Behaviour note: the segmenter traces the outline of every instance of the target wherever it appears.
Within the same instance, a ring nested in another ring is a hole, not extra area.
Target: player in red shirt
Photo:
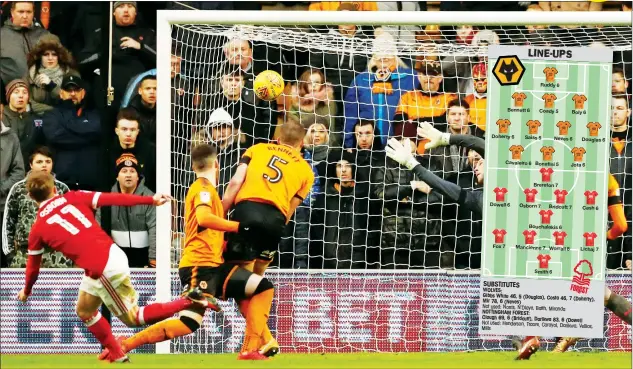
[[[86,271],[80,286],[76,310],[79,317],[99,342],[111,352],[107,358],[111,362],[125,362],[129,360],[112,334],[110,325],[98,310],[102,303],[127,326],[134,327],[150,324],[170,317],[178,312],[194,306],[201,306],[218,310],[214,300],[208,302],[199,290],[189,291],[187,297],[166,303],[156,303],[139,308],[137,304],[138,295],[131,284],[127,256],[100,227],[94,217],[93,210],[102,206],[162,205],[171,200],[169,196],[157,194],[152,197],[114,193],[75,191],[60,195],[55,192],[53,175],[45,172],[33,172],[27,177],[26,186],[29,196],[39,205],[39,211],[29,234],[25,287],[18,294],[18,301],[26,302],[38,277],[42,256],[46,245],[70,259],[79,267]]]
[[[540,210],[539,213],[541,216],[541,223],[544,224],[550,224],[551,218],[552,214],[553,216],[553,211],[550,209],[547,210],[543,209],[544,210]]]
[[[590,191],[588,190],[584,192],[584,194],[586,198],[586,204],[589,205],[595,205],[596,198],[598,194],[598,192],[594,190]]]
[[[548,267],[549,261],[551,260],[551,256],[547,254],[545,255],[539,254],[537,257],[537,258],[539,262],[539,268],[542,269],[547,269]]]
[[[503,244],[504,242],[504,238],[507,233],[506,230],[502,229],[494,229],[492,232],[495,237],[495,241],[494,242],[498,244]]]
[[[557,189],[554,192],[555,197],[556,195],[556,203],[559,204],[563,204],[565,203],[566,195],[568,195],[568,191],[559,189]]]
[[[538,193],[538,190],[534,189],[535,188],[531,189],[528,188],[524,190],[524,194],[526,195],[526,201],[527,203],[531,203],[535,202],[535,197]]]
[[[567,235],[568,234],[564,231],[556,231],[552,233],[555,239],[555,245],[558,246],[564,246],[564,240]]]
[[[551,176],[554,171],[553,169],[548,167],[549,168],[542,168],[541,167],[540,172],[542,176],[542,182],[551,182]]]
[[[583,235],[586,241],[585,242],[585,246],[590,247],[590,246],[593,247],[594,245],[595,237],[596,239],[597,235],[595,232],[585,232]]]
[[[525,239],[525,243],[526,245],[530,245],[534,244],[534,239],[537,233],[535,230],[524,230],[523,233]]]
[[[505,201],[505,194],[509,191],[505,188],[501,188],[497,187],[492,191],[495,193],[496,202],[501,202]]]

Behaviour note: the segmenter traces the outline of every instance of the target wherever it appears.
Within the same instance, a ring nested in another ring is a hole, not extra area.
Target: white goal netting
[[[479,337],[477,331],[481,237],[481,218],[433,194],[411,189],[412,174],[385,158],[383,147],[389,136],[414,140],[419,161],[438,175],[465,188],[476,188],[472,169],[478,157],[458,147],[427,151],[415,132],[415,122],[429,121],[441,129],[483,136],[486,129],[487,44],[558,46],[607,46],[614,49],[613,95],[625,95],[630,108],[631,78],[631,27],[588,26],[584,27],[433,27],[350,26],[316,27],[228,26],[190,24],[172,26],[172,138],[172,192],[179,202],[172,221],[172,267],[177,267],[183,239],[182,200],[193,177],[187,155],[195,142],[213,142],[220,148],[218,193],[222,193],[247,146],[275,139],[277,127],[286,120],[296,120],[310,130],[303,154],[312,165],[317,179],[309,197],[298,209],[279,248],[270,276],[277,288],[271,326],[285,352],[422,351],[498,350],[511,348],[505,337]],[[240,347],[244,321],[229,303],[224,314],[205,317],[205,328],[172,344],[172,352],[230,352]],[[619,181],[629,224],[631,217],[631,129],[613,133],[611,171]],[[605,312],[605,339],[579,342],[577,349],[631,350],[630,328]],[[281,97],[271,102],[258,100],[253,93],[253,79],[259,72],[270,69],[279,72],[287,85]],[[608,268],[621,271],[631,256],[631,225],[624,236],[609,242]],[[630,275],[614,273],[608,281],[614,291],[631,298]],[[173,274],[173,291],[180,291],[177,274]]]

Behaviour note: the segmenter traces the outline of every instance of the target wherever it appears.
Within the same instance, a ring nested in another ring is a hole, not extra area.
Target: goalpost
[[[369,58],[377,51],[371,26],[390,32],[397,26],[440,25],[442,35],[452,39],[454,35],[446,26],[472,25],[489,31],[484,41],[495,43],[564,46],[587,46],[597,42],[612,47],[628,80],[631,72],[631,14],[623,12],[404,12],[205,11],[186,10],[182,11],[158,11],[157,28],[158,49],[157,54],[158,99],[157,114],[157,192],[170,193],[182,202],[187,187],[193,179],[187,158],[192,140],[209,142],[213,137],[207,124],[209,116],[222,100],[221,72],[227,62],[223,48],[228,40],[246,40],[255,49],[253,62],[265,69],[280,69],[287,85],[296,83],[303,70],[312,64],[311,57],[301,59],[301,55],[349,53]],[[477,333],[479,286],[479,270],[457,271],[450,267],[451,260],[477,258],[481,252],[475,242],[480,237],[476,230],[482,223],[460,218],[460,224],[468,223],[472,233],[465,235],[457,231],[458,216],[443,213],[447,207],[440,202],[423,205],[423,231],[409,237],[405,249],[418,248],[419,255],[438,254],[445,268],[417,264],[413,256],[389,269],[350,269],[346,260],[331,260],[341,270],[272,269],[267,273],[276,287],[276,300],[271,313],[271,327],[285,352],[420,351],[502,350],[511,347],[506,337],[480,337]],[[380,50],[395,50],[403,64],[409,64],[438,58],[445,78],[438,92],[457,93],[461,98],[472,93],[471,67],[485,61],[487,45],[453,42],[435,43],[431,41],[420,43],[403,40],[383,42]],[[203,327],[195,335],[156,345],[156,353],[193,353],[233,352],[240,347],[244,323],[233,302],[223,302],[224,313],[206,315]],[[157,208],[156,299],[165,302],[181,292],[177,269],[182,239],[182,216],[179,207]],[[606,339],[579,342],[579,349],[631,350],[630,329],[605,312]],[[307,238],[322,246],[328,234],[323,225],[327,220],[309,213],[308,218],[298,224],[308,230],[308,235],[294,233],[297,239]],[[338,137],[338,148],[342,145],[345,120],[342,96],[333,102],[336,113],[326,117],[335,127],[330,137]],[[280,117],[279,105],[242,100],[242,123],[250,107],[263,117]],[[631,298],[630,274],[614,272],[609,279],[612,290]],[[350,39],[336,32],[337,25],[362,25],[367,37]],[[281,254],[295,262],[307,252],[284,249]],[[374,248],[381,250],[388,231],[383,223],[377,230],[381,240]],[[240,153],[245,142],[236,142],[226,153],[228,158]],[[180,59],[180,69],[172,80],[172,56],[175,52]],[[442,245],[452,242],[451,247],[430,246],[433,231]],[[391,237],[402,246],[402,231],[396,230]],[[363,72],[349,69],[352,64],[340,64],[340,72]],[[365,197],[355,196],[351,203],[360,205]],[[226,167],[236,167],[238,161],[228,160]],[[529,31],[525,25],[542,26]],[[377,214],[384,221],[390,214]],[[623,242],[631,243],[630,233]],[[623,191],[631,191],[630,182]],[[292,239],[285,244],[297,245]],[[345,227],[336,222],[339,231]],[[462,249],[454,248],[459,241]]]

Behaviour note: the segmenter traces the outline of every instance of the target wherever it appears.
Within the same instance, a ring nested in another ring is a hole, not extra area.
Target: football
[[[254,89],[255,93],[258,98],[263,100],[270,101],[274,100],[283,92],[284,88],[284,81],[280,74],[271,70],[267,70],[260,73],[255,77],[254,84]]]

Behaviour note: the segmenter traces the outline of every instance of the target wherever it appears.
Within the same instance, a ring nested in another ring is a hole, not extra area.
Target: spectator
[[[156,207],[147,205],[138,205],[133,207],[112,206],[112,224],[111,233],[113,241],[126,253],[130,267],[139,268],[150,266],[155,268],[156,262]],[[125,152],[116,162],[117,172],[117,181],[113,186],[110,192],[150,196],[155,194],[144,185],[144,181],[139,172],[139,164],[134,155]],[[97,209],[96,220],[101,222],[101,209]]]
[[[27,259],[28,236],[37,215],[38,206],[28,195],[26,188],[26,179],[22,179],[12,186],[6,201],[2,231],[4,248],[3,253],[8,256],[8,265],[12,268],[25,268]],[[53,157],[51,151],[45,145],[37,148],[29,158],[30,170],[51,173],[53,166]],[[73,262],[60,253],[47,247],[43,255],[42,266],[46,268],[73,268]],[[55,180],[55,186],[57,194],[64,194],[69,191],[68,187],[62,182]]]
[[[381,167],[384,173],[385,162],[385,154],[382,142],[376,133],[375,121],[370,120],[360,119],[354,127],[354,135],[355,148],[346,150],[354,160],[356,168],[355,182],[356,192],[365,196],[369,197],[367,245],[367,262],[371,264],[379,260],[377,249],[380,245],[380,234],[381,230],[383,201],[375,197],[372,191],[377,181],[382,181],[383,179],[376,179],[375,174]],[[333,154],[335,160],[339,158]]]
[[[440,125],[446,122],[445,116],[447,107],[449,102],[457,98],[456,94],[452,94],[440,92],[443,78],[438,63],[426,63],[422,68],[417,70],[417,77],[419,81],[419,87],[402,95],[393,119],[394,123],[394,135],[412,138],[416,138],[416,130],[419,122],[424,121],[430,121]]]
[[[614,67],[612,71],[612,94],[615,95],[622,94],[626,94],[628,90],[629,84],[628,80],[625,78],[625,74],[623,69],[618,67]]]
[[[362,41],[368,37],[355,25],[341,25],[330,27],[329,34],[340,37],[342,36],[341,44],[337,45],[338,52],[324,51],[312,51],[309,57],[309,62],[311,66],[324,70],[325,76],[325,80],[329,82],[333,88],[335,101],[339,102],[343,100],[348,87],[354,79],[355,75],[364,71],[367,67],[367,56],[356,52],[355,51],[354,45]],[[353,9],[354,5],[350,3],[342,3],[338,10],[341,11],[348,11]],[[336,108],[339,112],[343,111],[343,105],[341,104]]]
[[[22,78],[27,74],[27,55],[43,36],[51,34],[46,29],[34,24],[34,2],[25,2],[17,1],[11,3],[11,16],[0,30],[0,78],[5,86],[12,80]]]
[[[281,262],[281,267],[289,267],[297,269],[305,269],[309,267],[310,244],[314,241],[313,232],[315,228],[322,229],[323,219],[322,211],[324,199],[324,191],[322,186],[326,169],[329,137],[327,128],[322,119],[310,125],[304,138],[304,148],[303,157],[312,168],[315,178],[312,188],[309,194],[297,208],[286,228],[284,236],[280,243],[280,260],[286,259],[286,254],[292,255],[293,260],[289,263]],[[320,233],[319,240],[324,233]]]
[[[103,134],[100,116],[97,111],[86,108],[86,92],[83,80],[79,76],[70,74],[63,77],[61,86],[60,97],[63,101],[52,110],[48,111],[42,118],[42,127],[41,131],[45,144],[55,152],[55,165],[54,170],[58,180],[66,184],[73,190],[95,190],[99,188],[102,182],[102,145]]]
[[[20,145],[22,154],[22,158],[29,158],[33,150],[41,140],[39,130],[42,124],[42,120],[37,117],[30,111],[29,104],[29,94],[28,87],[25,81],[21,79],[17,79],[10,82],[6,87],[6,99],[8,102],[8,106],[4,111],[2,119],[5,125],[13,130],[20,141]]]
[[[469,123],[474,125],[474,135],[484,138],[486,129],[486,118],[487,96],[487,68],[485,63],[480,63],[473,66],[472,76],[474,89],[473,93],[467,96],[464,100],[468,104],[469,118]]]
[[[386,167],[380,168],[375,172],[374,192],[378,198],[384,200],[383,214],[381,256],[380,262],[381,268],[390,269],[401,269],[446,266],[443,262],[440,266],[441,221],[428,213],[428,203],[437,203],[441,202],[441,197],[431,190],[427,184],[417,180],[412,172],[401,170],[397,162],[387,158]],[[423,158],[418,157],[418,162]],[[403,140],[409,140],[406,136]],[[415,151],[415,145],[411,148]]]
[[[143,133],[144,137],[155,145],[156,143],[156,103],[157,83],[156,76],[152,75],[143,76],[138,88],[138,94],[130,102],[129,107],[133,108],[137,112],[139,119],[140,129]]]
[[[440,172],[439,176],[445,179],[456,183],[458,176],[468,168],[468,149],[457,145],[448,145],[428,150],[424,150],[424,142],[423,140],[418,151],[430,157],[431,167]],[[468,126],[469,109],[472,109],[466,101],[454,100],[448,104],[447,119],[448,132],[452,134],[472,134],[472,129]]]
[[[289,113],[302,118],[303,116],[312,114],[326,119],[328,123],[327,127],[330,133],[329,143],[333,146],[340,146],[341,141],[337,135],[341,128],[337,128],[336,121],[337,106],[334,100],[334,91],[330,85],[326,83],[324,74],[319,70],[309,70],[302,73],[297,84],[293,92],[293,102]]]
[[[31,50],[27,56],[27,64],[28,70],[26,78],[29,85],[30,100],[34,113],[41,115],[61,102],[60,96],[61,84],[64,75],[69,74],[79,74],[76,70],[74,59],[70,53],[60,42],[54,35],[45,35],[40,40],[36,46]]]
[[[240,149],[239,143],[240,133],[233,125],[233,119],[229,113],[221,107],[212,112],[206,127],[197,132],[192,141],[192,148],[201,143],[212,143],[217,147],[218,151],[217,159],[218,163],[218,173],[216,189],[220,197],[222,197],[225,189],[236,170],[244,150]]]
[[[342,158],[333,162],[328,169],[328,173],[335,173],[334,178],[327,181],[325,189],[326,193],[325,200],[325,223],[324,246],[324,269],[361,269],[366,267],[366,247],[368,212],[368,199],[367,194],[359,194],[354,179],[355,169],[352,156],[345,151]]]
[[[137,162],[138,171],[144,178],[144,185],[152,191],[155,191],[156,177],[156,148],[145,136],[144,132],[140,128],[139,117],[136,111],[132,108],[128,107],[120,110],[116,118],[115,133],[117,137],[110,148],[110,158],[107,164],[116,169],[116,161],[124,154],[132,154]]]
[[[421,31],[420,26],[412,25],[408,25],[406,26],[384,26],[376,29],[376,35],[378,35],[382,32],[387,32],[391,34],[396,42],[401,45],[403,44],[408,45],[415,43],[417,34]],[[421,11],[421,2],[410,1],[404,2],[381,1],[377,3],[378,11]],[[398,13],[394,13],[393,17],[398,17]]]
[[[114,96],[113,107],[118,108],[128,83],[135,75],[156,67],[156,40],[154,30],[141,24],[137,18],[137,5],[135,1],[114,1],[114,24],[112,34],[112,85],[114,89]],[[103,34],[107,29],[98,28],[87,42],[86,46],[79,57],[80,63],[85,65],[99,61],[103,57],[107,57],[107,46],[102,44]]]
[[[5,204],[9,191],[14,184],[24,178],[25,174],[24,166],[19,144],[19,138],[0,120],[0,151],[3,153],[0,156],[0,211],[4,218],[4,212]],[[0,260],[0,266],[5,267],[6,261],[3,255],[5,253],[0,253],[2,260]],[[3,241],[3,251],[5,247],[4,242],[4,237],[2,237]]]
[[[348,148],[353,147],[353,128],[359,119],[367,119],[375,121],[378,134],[384,146],[388,137],[393,135],[393,128],[389,120],[394,116],[401,95],[414,89],[417,82],[412,71],[397,55],[397,51],[392,37],[387,33],[375,38],[372,51],[373,55],[368,64],[368,70],[357,75],[347,91],[344,99],[345,131],[344,147]]]

